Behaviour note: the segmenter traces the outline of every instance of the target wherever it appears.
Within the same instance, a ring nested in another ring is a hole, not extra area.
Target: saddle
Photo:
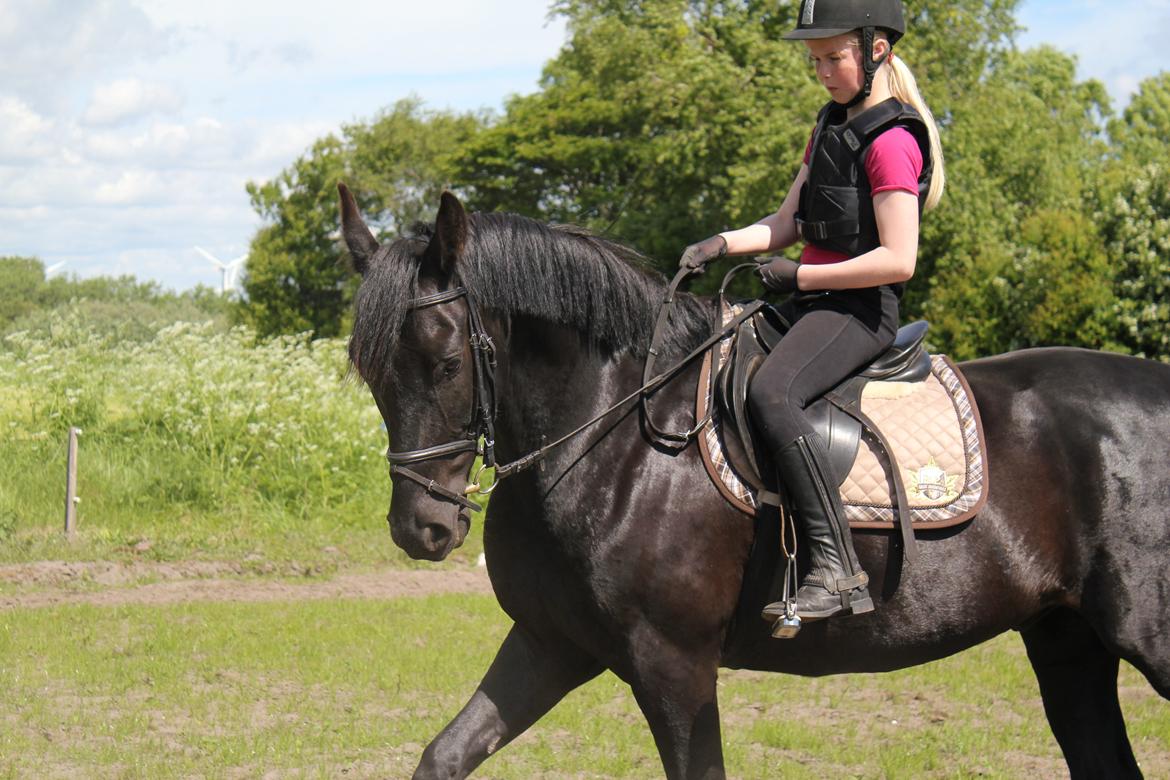
[[[914,527],[943,527],[970,519],[986,500],[981,424],[971,395],[957,367],[943,356],[931,356],[923,345],[929,323],[917,320],[902,327],[887,352],[822,396],[805,411],[824,443],[852,527],[900,528],[905,555],[914,558]],[[726,497],[742,511],[754,514],[761,504],[780,506],[773,465],[765,448],[759,447],[747,403],[748,387],[757,369],[790,327],[777,308],[763,304],[706,357],[699,384],[698,412],[711,418],[699,442],[709,474]],[[733,321],[744,305],[722,304],[724,322]],[[931,490],[930,480],[943,482],[943,491]],[[914,467],[903,470],[899,454]]]
[[[720,366],[714,384],[714,404],[724,423],[735,435],[725,437],[727,458],[735,470],[760,492],[765,503],[778,503],[774,491],[768,489],[774,470],[763,448],[757,446],[747,406],[748,389],[756,371],[790,327],[775,307],[766,305],[740,327],[735,335],[730,358]],[[916,321],[900,328],[891,347],[864,369],[845,380],[806,410],[807,418],[825,443],[833,473],[839,477],[838,487],[848,473],[857,455],[863,424],[857,415],[862,390],[870,380],[921,382],[930,376],[931,360],[922,343],[929,326],[926,321]]]

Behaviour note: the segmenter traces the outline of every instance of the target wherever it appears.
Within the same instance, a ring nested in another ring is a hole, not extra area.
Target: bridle
[[[479,478],[483,470],[496,466],[494,451],[494,422],[497,409],[494,373],[496,366],[494,343],[486,331],[476,304],[466,287],[460,286],[413,299],[408,304],[411,311],[454,301],[465,296],[467,300],[469,333],[474,375],[472,419],[467,429],[467,437],[431,447],[401,452],[387,451],[391,477],[402,476],[423,486],[428,494],[453,502],[473,511],[480,507],[466,497],[472,493],[490,493],[496,485],[486,489],[479,488]],[[403,466],[471,451],[483,457],[482,464],[461,495]]]
[[[675,450],[682,450],[709,420],[709,415],[684,432],[672,433],[661,431],[650,419],[649,397],[684,367],[736,329],[765,305],[760,300],[745,306],[739,314],[674,365],[652,377],[654,360],[658,355],[679,285],[692,273],[691,269],[681,269],[671,282],[659,313],[646,362],[642,386],[565,435],[507,464],[497,465],[494,452],[497,403],[495,388],[495,345],[485,329],[475,299],[467,288],[462,286],[411,299],[407,307],[413,311],[466,298],[468,313],[468,329],[474,369],[474,392],[472,418],[465,438],[425,448],[401,452],[387,451],[391,477],[402,476],[422,486],[430,495],[459,505],[472,511],[478,511],[481,507],[467,497],[473,494],[489,495],[505,477],[523,470],[542,460],[549,452],[636,398],[641,401],[651,437],[659,444]],[[482,463],[460,494],[404,466],[467,452],[482,456]],[[730,279],[742,269],[758,267],[755,262],[735,266],[724,278],[718,295],[722,300]],[[486,488],[480,485],[480,478],[485,470],[495,468],[495,482]]]

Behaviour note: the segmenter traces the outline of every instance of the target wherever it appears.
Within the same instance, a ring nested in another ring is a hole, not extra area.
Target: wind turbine
[[[221,277],[221,294],[226,294],[229,289],[234,289],[240,266],[247,260],[247,254],[238,257],[226,263],[223,262],[201,247],[195,245],[194,249],[206,259],[212,263],[220,269]]]

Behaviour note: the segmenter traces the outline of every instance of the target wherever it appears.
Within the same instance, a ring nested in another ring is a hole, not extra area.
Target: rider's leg
[[[782,479],[785,493],[803,525],[810,553],[811,566],[796,595],[797,615],[807,621],[825,618],[839,614],[860,614],[874,610],[868,590],[868,577],[861,567],[854,550],[851,533],[841,503],[836,479],[831,476],[827,455],[817,433],[798,438],[774,454]],[[766,606],[763,613],[766,619],[779,619],[784,613],[785,605],[781,603]]]
[[[772,453],[781,484],[806,532],[812,565],[797,594],[797,613],[806,620],[871,611],[872,602],[865,587],[867,579],[857,560],[839,496],[840,477],[833,473],[819,437],[805,419],[804,410],[825,392],[874,359],[892,343],[897,327],[897,300],[885,290],[878,305],[869,310],[835,303],[832,296],[818,300],[804,311],[755,376],[749,398],[753,422]],[[782,603],[765,607],[765,619],[775,619],[784,613]]]

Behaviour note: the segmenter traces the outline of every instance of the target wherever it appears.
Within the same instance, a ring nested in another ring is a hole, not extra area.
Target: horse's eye
[[[442,361],[436,366],[435,373],[435,378],[436,382],[453,379],[460,371],[463,363],[462,357],[457,356],[448,358]]]

